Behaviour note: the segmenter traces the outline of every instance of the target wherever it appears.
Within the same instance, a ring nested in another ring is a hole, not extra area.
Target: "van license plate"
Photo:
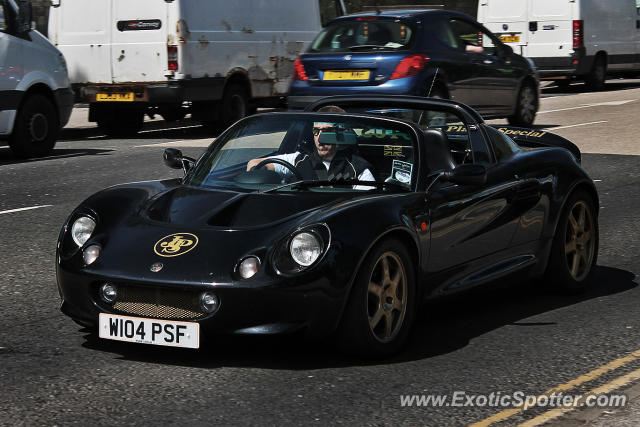
[[[134,94],[132,91],[127,93],[98,93],[96,96],[96,101],[107,101],[126,102],[130,102],[134,101]]]
[[[519,43],[520,41],[520,36],[518,35],[500,35],[500,38],[503,43]]]
[[[199,324],[194,322],[167,321],[163,320],[115,315],[104,313],[99,313],[99,337],[101,338],[129,342],[188,348],[199,348]]]
[[[370,76],[370,70],[343,70],[345,71],[332,70],[324,71],[323,80],[327,81],[346,80],[369,80]]]

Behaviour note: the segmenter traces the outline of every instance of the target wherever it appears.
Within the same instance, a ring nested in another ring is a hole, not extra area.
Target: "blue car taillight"
[[[391,75],[390,80],[404,78],[414,76],[420,73],[424,68],[429,60],[428,56],[421,54],[413,54],[407,56],[400,61]]]

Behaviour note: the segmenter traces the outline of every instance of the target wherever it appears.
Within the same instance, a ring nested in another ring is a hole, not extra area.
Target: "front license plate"
[[[369,80],[370,76],[370,70],[346,70],[342,71],[334,70],[324,71],[323,80],[327,81],[346,80]]]
[[[127,93],[96,93],[96,101],[123,102],[130,102],[134,101],[134,94],[132,91]]]
[[[519,43],[520,41],[520,36],[518,35],[500,35],[500,38],[503,43]]]
[[[199,348],[199,324],[192,322],[169,321],[154,319],[123,316],[104,313],[99,313],[99,334],[100,338],[122,341],[166,346],[190,348]]]

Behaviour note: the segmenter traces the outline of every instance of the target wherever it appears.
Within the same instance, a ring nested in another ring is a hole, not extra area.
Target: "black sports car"
[[[460,292],[515,272],[544,280],[565,291],[579,291],[588,285],[598,251],[598,196],[593,183],[580,164],[580,151],[569,141],[543,131],[487,125],[472,108],[450,101],[418,97],[328,97],[297,113],[264,113],[242,119],[220,135],[197,161],[183,156],[177,149],[164,150],[166,164],[186,170],[183,178],[125,184],[103,190],[81,203],[64,223],[57,246],[57,277],[63,312],[84,326],[97,327],[101,338],[142,343],[197,348],[209,333],[278,334],[301,330],[313,337],[335,334],[343,347],[370,356],[387,355],[399,349],[406,337],[421,300]]]

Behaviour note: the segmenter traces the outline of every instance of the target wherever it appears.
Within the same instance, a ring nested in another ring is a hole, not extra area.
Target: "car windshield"
[[[418,175],[417,154],[417,136],[412,127],[404,123],[388,119],[325,113],[264,113],[247,118],[239,122],[219,137],[209,148],[185,179],[187,185],[199,187],[223,187],[240,191],[294,191],[298,192],[321,191],[407,191],[414,187]]]
[[[414,28],[413,24],[397,20],[379,20],[374,17],[364,17],[357,20],[339,21],[330,25],[320,32],[311,45],[309,52],[351,52],[356,51],[405,50],[410,48],[414,39]]]

